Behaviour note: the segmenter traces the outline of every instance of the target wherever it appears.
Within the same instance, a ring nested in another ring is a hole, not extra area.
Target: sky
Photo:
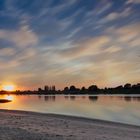
[[[140,4],[140,0],[0,0],[0,87],[2,84],[11,83],[17,85],[18,89],[24,90],[29,89],[36,89],[45,85],[55,85],[59,90],[66,86],[74,85],[78,87],[87,86],[95,84],[101,87],[112,87],[127,83],[132,83],[132,84],[140,82]]]

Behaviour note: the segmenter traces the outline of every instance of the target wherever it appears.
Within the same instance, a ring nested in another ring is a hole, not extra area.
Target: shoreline
[[[20,140],[18,139],[23,140],[27,139],[34,140],[40,140],[38,139],[45,140],[66,140],[80,140],[84,139],[91,140],[107,140],[111,139],[118,140],[136,140],[140,139],[140,126],[137,126],[133,125],[114,122],[102,120],[94,119],[87,119],[89,118],[71,116],[55,114],[50,114],[33,112],[16,110],[10,110],[0,109],[0,139],[3,140]]]

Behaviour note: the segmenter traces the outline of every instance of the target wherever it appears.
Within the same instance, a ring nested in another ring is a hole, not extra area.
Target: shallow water
[[[11,102],[5,103],[0,103],[0,109],[8,109],[32,111],[46,113],[64,114],[67,115],[80,116],[88,118],[93,118],[97,119],[106,120],[117,122],[120,122],[130,124],[139,125],[140,127],[140,96],[130,96],[132,95],[126,96],[121,95],[109,96],[102,95],[98,96],[87,96],[89,95],[81,96],[83,95],[75,96],[59,96],[61,95],[53,96],[48,96],[40,95],[42,96],[34,95],[0,95],[0,99],[6,99],[11,100]]]

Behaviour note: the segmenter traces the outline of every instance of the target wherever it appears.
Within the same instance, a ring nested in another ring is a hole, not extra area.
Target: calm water
[[[24,95],[20,96],[12,95],[8,96],[4,95],[0,95],[0,99],[8,99],[12,100],[12,102],[6,103],[0,103],[0,109],[7,109],[22,110],[39,112],[48,113],[52,113],[69,115],[80,116],[89,118],[93,118],[112,121],[125,123],[139,125],[140,127],[140,96],[88,96],[41,96],[33,95],[27,96]]]

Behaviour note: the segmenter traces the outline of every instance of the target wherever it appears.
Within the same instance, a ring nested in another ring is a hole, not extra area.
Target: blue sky
[[[0,0],[0,84],[13,83],[21,89],[33,89],[46,84],[50,85],[54,84],[59,88],[60,88],[74,84],[79,87],[84,85],[87,86],[91,84],[96,84],[100,87],[110,86],[114,86],[128,82],[133,83],[139,82],[140,68],[140,10],[140,0],[63,0],[23,0],[25,1],[17,0]]]

